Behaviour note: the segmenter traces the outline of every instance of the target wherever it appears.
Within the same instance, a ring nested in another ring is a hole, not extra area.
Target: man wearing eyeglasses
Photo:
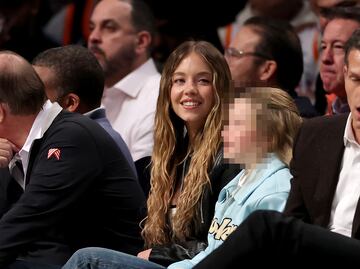
[[[288,92],[295,100],[302,116],[305,117],[312,117],[317,115],[317,113],[307,97],[298,97],[295,90],[301,78],[303,70],[303,59],[301,45],[298,36],[288,22],[262,17],[254,17],[247,20],[239,31],[230,45],[225,51],[225,57],[229,65],[236,86],[265,86],[278,87]]]

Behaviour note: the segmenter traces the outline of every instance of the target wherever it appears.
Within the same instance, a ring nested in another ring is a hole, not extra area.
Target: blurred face
[[[321,52],[320,75],[323,82],[323,86],[326,92],[335,94],[341,98],[346,98],[346,95],[344,85],[344,74],[343,70],[344,66],[344,46],[346,42],[350,37],[353,32],[360,26],[357,22],[350,20],[338,19],[334,19],[329,22],[326,27],[324,31],[323,36],[321,43],[322,52]]]
[[[242,85],[249,86],[258,85],[260,81],[260,77],[259,66],[256,61],[259,57],[250,53],[255,53],[255,47],[260,41],[260,36],[249,26],[245,26],[241,27],[235,38],[231,43],[229,48],[225,52],[225,58],[228,63],[231,72],[232,78],[236,83],[236,85]]]
[[[345,66],[344,70],[345,78],[345,85],[347,96],[348,101],[352,115],[352,125],[355,135],[357,142],[360,143],[360,50],[352,49],[348,56],[348,66]]]
[[[213,86],[213,73],[210,68],[200,56],[193,52],[185,57],[176,69],[172,77],[171,98],[171,104],[174,111],[185,123],[187,129],[190,134],[194,134],[203,127],[208,115],[215,103],[215,90]]]
[[[248,164],[252,161],[256,161],[263,151],[263,143],[260,138],[264,136],[259,135],[259,130],[257,130],[256,114],[261,113],[261,105],[257,105],[251,104],[249,99],[243,98],[238,98],[229,106],[228,117],[228,122],[224,126],[224,130],[222,131],[222,135],[224,143],[224,157],[233,163]]]
[[[131,10],[132,8],[129,3],[116,0],[103,0],[98,3],[93,12],[90,21],[90,29],[91,33],[88,40],[88,47],[94,54],[103,68],[106,79],[112,78],[115,82],[119,80],[130,72],[131,72],[136,56],[136,52],[137,34],[131,24]]]
[[[48,99],[52,102],[53,102],[57,101],[58,97],[58,93],[55,88],[56,87],[55,82],[55,75],[51,68],[40,66],[38,66],[34,65],[33,67],[42,81],[45,87],[45,92]]]

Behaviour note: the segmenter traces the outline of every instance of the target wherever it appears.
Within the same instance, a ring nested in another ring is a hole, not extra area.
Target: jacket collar
[[[234,196],[234,200],[240,205],[244,203],[253,192],[269,177],[273,174],[282,169],[287,167],[285,163],[283,163],[273,152],[266,157],[267,159],[266,163],[262,163],[257,165],[253,171],[249,174],[245,184],[241,188]],[[233,180],[233,183],[229,190],[231,192],[237,188],[240,177],[244,172],[244,170],[239,173],[237,180]]]
[[[101,107],[97,108],[84,114],[84,115],[89,117],[91,119],[95,120],[99,119],[106,118],[106,114],[105,109],[106,108]]]

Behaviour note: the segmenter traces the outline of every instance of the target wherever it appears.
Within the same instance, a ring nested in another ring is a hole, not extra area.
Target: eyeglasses
[[[236,49],[232,47],[229,47],[225,49],[225,57],[244,58],[242,57],[248,56],[252,56],[259,57],[264,59],[271,60],[271,57],[268,56],[264,54],[257,52],[245,52],[241,50]]]

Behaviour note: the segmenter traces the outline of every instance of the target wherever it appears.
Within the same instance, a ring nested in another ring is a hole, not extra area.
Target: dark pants
[[[294,266],[314,264],[341,264],[343,269],[345,265],[360,265],[360,241],[343,236],[318,226],[307,224],[297,219],[290,217],[286,217],[280,213],[273,211],[256,211],[249,216],[227,239],[222,245],[197,265],[193,269],[208,269],[237,268],[242,265],[247,264],[255,265],[260,264],[274,265],[277,267],[289,267],[289,263],[285,262],[291,260]]]
[[[61,267],[62,266],[51,265],[41,264],[29,262],[23,261],[15,261],[7,267],[3,269],[60,269]]]

